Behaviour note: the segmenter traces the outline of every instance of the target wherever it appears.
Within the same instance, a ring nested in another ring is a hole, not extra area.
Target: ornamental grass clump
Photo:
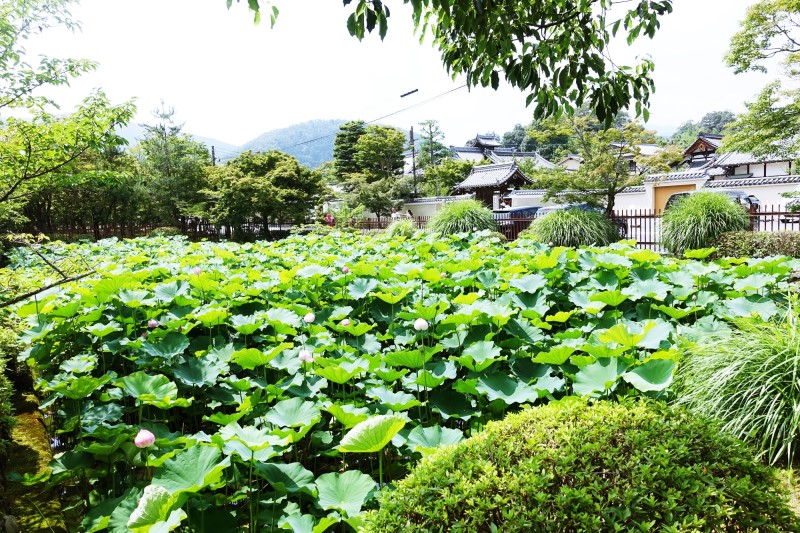
[[[386,234],[390,237],[397,237],[412,238],[417,229],[415,221],[411,219],[398,219],[391,223],[386,230]]]
[[[462,200],[446,204],[429,221],[428,228],[433,232],[445,235],[449,235],[458,233],[473,232],[484,230],[497,231],[497,226],[493,213],[477,200]]]
[[[538,242],[547,243],[557,246],[577,247],[588,245],[605,246],[618,240],[618,232],[610,220],[602,213],[596,211],[577,208],[572,208],[554,211],[536,219],[532,223],[522,234]]]
[[[362,531],[538,531],[561,532],[588,531],[796,531],[800,524],[787,505],[786,496],[772,470],[754,460],[750,449],[702,417],[655,402],[587,403],[577,400],[552,403],[509,416],[503,421],[489,423],[483,431],[459,444],[440,449],[426,458],[393,491],[382,494],[378,510],[367,515]]]
[[[711,247],[723,233],[749,229],[751,220],[743,207],[724,194],[711,192],[697,192],[686,197],[665,212],[662,219],[662,242],[666,249],[673,254],[679,255],[688,250]]]
[[[760,457],[771,464],[791,465],[797,453],[796,449],[800,442],[800,335],[798,331],[798,312],[792,306],[783,318],[767,322],[751,318],[735,320],[734,327],[728,332],[706,337],[696,344],[689,344],[677,373],[678,402],[696,412],[721,420],[726,431],[753,444],[759,451]]]

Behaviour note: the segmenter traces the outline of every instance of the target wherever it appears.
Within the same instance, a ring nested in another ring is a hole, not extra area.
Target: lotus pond
[[[34,368],[58,453],[48,473],[25,481],[61,486],[67,515],[81,531],[210,531],[273,530],[312,531],[356,529],[381,490],[389,490],[425,453],[467,437],[510,412],[570,395],[613,397],[642,395],[668,399],[680,344],[728,327],[725,320],[743,316],[773,317],[785,297],[788,273],[800,267],[800,261],[777,258],[704,262],[704,250],[689,259],[668,258],[623,242],[601,249],[550,248],[523,238],[509,245],[483,232],[447,238],[422,233],[410,239],[338,234],[292,238],[272,244],[190,243],[179,238],[50,246],[48,253],[91,265],[97,274],[52,290],[17,307],[15,313],[28,323],[25,357]],[[38,258],[21,250],[12,256],[12,267],[44,272]]]

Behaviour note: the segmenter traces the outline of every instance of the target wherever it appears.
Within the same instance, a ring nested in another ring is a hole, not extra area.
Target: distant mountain
[[[218,161],[223,163],[234,158],[239,154],[248,150],[255,152],[274,150],[278,150],[292,155],[302,164],[312,169],[319,167],[322,163],[333,160],[333,147],[335,136],[339,129],[348,120],[313,120],[284,128],[268,131],[241,146],[237,146],[214,139],[190,134],[196,141],[204,143],[210,149],[213,145]],[[132,124],[119,129],[118,134],[129,141],[129,147],[134,147],[144,136],[145,130],[140,124]]]
[[[333,147],[335,136],[341,125],[347,122],[347,120],[314,120],[267,132],[241,146],[240,151],[260,151],[279,150],[294,156],[300,163],[313,169],[325,162],[333,160]]]

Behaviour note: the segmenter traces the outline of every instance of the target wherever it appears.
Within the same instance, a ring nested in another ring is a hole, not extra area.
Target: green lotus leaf
[[[112,320],[107,323],[97,322],[85,327],[84,329],[91,334],[99,338],[102,338],[114,332],[122,330],[122,326],[117,322]]]
[[[127,489],[123,495],[119,497],[106,499],[91,507],[86,514],[81,523],[81,531],[88,533],[93,533],[104,530],[115,531],[119,530],[111,523],[112,515],[120,508],[128,507],[127,512],[128,516],[125,516],[122,523],[127,531],[127,523],[130,515],[137,506],[137,503],[141,495],[141,489],[133,487]],[[116,526],[120,524],[118,519]]]
[[[219,434],[224,441],[228,441],[235,440],[241,443],[250,451],[258,451],[273,445],[279,445],[281,441],[268,433],[266,430],[256,428],[255,426],[241,426],[237,423],[233,422],[221,428]]]
[[[612,307],[616,307],[630,298],[618,290],[613,290],[611,291],[606,291],[595,293],[589,296],[590,301],[595,301],[604,303]]]
[[[437,351],[423,347],[422,351],[419,349],[395,351],[387,353],[384,357],[384,362],[388,365],[394,367],[405,367],[414,369],[421,368],[432,358],[435,353],[439,352],[443,347],[439,346]]]
[[[501,373],[492,373],[483,375],[478,378],[476,388],[479,393],[486,395],[489,401],[501,400],[508,405],[527,403],[537,400],[539,396],[535,388]]]
[[[155,343],[151,343],[147,340],[142,343],[141,349],[148,354],[154,357],[160,357],[169,360],[178,355],[182,355],[189,346],[190,342],[185,334],[176,332],[169,332],[163,339]]]
[[[63,372],[76,373],[85,373],[90,372],[95,369],[98,362],[98,356],[91,354],[80,354],[69,359],[61,363],[60,368]]]
[[[455,359],[462,365],[475,372],[481,372],[490,366],[496,361],[505,359],[501,357],[502,350],[491,341],[479,341],[472,344],[463,350],[463,355]]]
[[[415,427],[409,432],[407,444],[412,451],[424,454],[428,454],[440,447],[456,444],[464,438],[462,431],[457,429],[443,428],[438,425],[427,427],[420,426]]]
[[[775,284],[776,280],[774,276],[758,273],[756,273],[741,279],[736,280],[733,284],[733,288],[738,291],[758,291],[768,286]]]
[[[375,292],[374,296],[388,304],[393,305],[397,304],[401,301],[411,292],[411,288],[404,288],[390,291]]]
[[[158,285],[153,289],[154,295],[157,301],[163,304],[167,304],[171,303],[179,297],[188,295],[188,285],[180,281],[175,280]],[[185,302],[181,302],[181,304],[185,304]]]
[[[545,317],[546,322],[560,323],[564,323],[572,317],[576,310],[571,310],[569,311],[561,311]]]
[[[369,365],[367,361],[362,358],[352,362],[348,361],[323,367],[318,365],[314,367],[314,373],[337,384],[343,384],[349,381],[357,375],[368,370]]]
[[[343,512],[348,516],[357,515],[376,489],[376,483],[371,477],[359,471],[351,470],[341,473],[329,473],[321,475],[316,481],[318,492],[317,504],[324,510],[333,509]]]
[[[280,334],[296,334],[296,328],[301,327],[302,321],[300,316],[294,312],[288,309],[277,307],[272,307],[266,311],[265,315],[266,321],[269,324]]]
[[[178,364],[171,365],[170,368],[177,379],[181,382],[188,386],[201,387],[207,387],[215,385],[220,375],[227,372],[229,369],[228,364],[209,355],[198,357],[191,357],[184,359]]]
[[[579,370],[575,377],[573,384],[573,389],[575,394],[583,396],[587,395],[598,396],[603,394],[616,388],[617,382],[627,368],[628,365],[618,358],[603,358],[590,365],[585,366]]]
[[[322,533],[326,531],[332,526],[340,522],[338,519],[330,516],[323,517],[315,524],[315,518],[313,515],[296,513],[287,516],[283,516],[278,522],[278,526],[283,529],[289,529],[294,533]]]
[[[593,359],[597,359],[611,357],[617,357],[621,355],[626,351],[626,347],[613,347],[610,345],[605,343],[599,344],[586,343],[578,347],[578,349],[592,356]]]
[[[218,306],[220,304],[209,304],[195,310],[193,314],[195,319],[201,322],[207,328],[223,324],[227,319],[230,314],[226,308]]]
[[[731,318],[742,317],[750,317],[757,316],[766,321],[778,314],[778,309],[776,304],[773,300],[757,295],[752,295],[723,301],[721,306],[724,314]]]
[[[622,293],[628,296],[633,300],[639,300],[643,298],[652,298],[661,301],[665,299],[674,286],[655,279],[649,279],[647,280],[638,280],[622,290]]]
[[[71,399],[78,400],[86,398],[91,395],[94,391],[111,381],[112,377],[109,373],[99,378],[88,376],[72,376],[66,381],[56,381],[49,383],[45,390],[55,392]]]
[[[374,387],[369,389],[366,393],[368,397],[378,400],[382,404],[387,406],[393,411],[397,412],[404,411],[421,404],[413,395],[403,392],[395,392],[391,391],[385,387]]]
[[[151,484],[146,487],[136,508],[130,516],[127,526],[133,533],[148,533],[158,524],[162,522],[173,523],[176,527],[186,515],[182,510],[173,508],[180,498],[180,494],[173,494],[162,486]]]
[[[662,311],[672,319],[679,320],[687,316],[699,311],[703,311],[703,307],[696,306],[687,308],[677,308],[669,306],[663,305],[652,305],[651,308],[657,310]]]
[[[367,408],[357,407],[351,404],[332,404],[326,408],[326,411],[333,415],[344,427],[346,429],[348,429],[369,418],[369,411]]]
[[[509,286],[517,289],[523,292],[531,293],[535,293],[543,288],[547,286],[547,280],[542,274],[533,274],[510,280],[509,282]]]
[[[231,318],[231,324],[236,331],[244,336],[251,335],[261,328],[264,322],[261,318],[255,315],[233,315]]]
[[[155,299],[150,298],[150,294],[148,291],[140,290],[130,290],[124,289],[119,292],[119,300],[131,308],[138,308],[144,306],[154,305],[156,303]]]
[[[178,387],[165,376],[160,374],[154,375],[149,375],[143,371],[138,371],[114,382],[115,385],[121,388],[129,395],[137,399],[143,403],[155,406],[164,409],[175,406],[184,406],[188,405],[188,400],[177,398],[178,392]]]
[[[641,333],[634,333],[624,324],[618,324],[598,334],[598,339],[605,343],[612,343],[619,347],[623,348],[627,350],[637,347],[645,337],[646,331]],[[651,322],[650,327],[655,326]]]
[[[575,351],[574,347],[563,344],[551,348],[548,352],[539,352],[533,359],[534,362],[538,363],[554,365],[561,365],[565,363]]]
[[[316,490],[314,483],[314,476],[312,472],[306,469],[299,463],[256,463],[255,468],[256,472],[267,480],[274,489],[281,493],[296,493],[300,492],[315,496]]]
[[[237,351],[233,353],[231,360],[246,370],[251,370],[268,364],[281,353],[294,347],[293,343],[282,343],[265,352],[256,348],[249,348]]]
[[[291,398],[277,403],[271,410],[266,413],[265,418],[271,423],[281,427],[310,427],[317,423],[321,417],[320,411],[314,402],[306,401],[300,398]]]
[[[355,300],[359,300],[363,299],[370,294],[370,293],[378,288],[379,284],[377,280],[370,278],[357,278],[347,285],[347,290],[350,297]]]
[[[705,259],[716,251],[716,248],[701,248],[703,249],[688,250],[684,252],[684,257],[691,259]]]
[[[676,364],[675,361],[666,359],[650,359],[632,370],[622,375],[623,379],[639,391],[644,392],[661,391],[670,386],[673,380],[673,375]]]
[[[379,415],[361,422],[348,431],[342,439],[339,448],[340,452],[365,453],[371,453],[380,451],[389,443],[396,433],[405,426],[406,420],[396,415]]]
[[[160,486],[167,490],[169,494],[179,494],[185,492],[195,493],[210,485],[218,483],[221,479],[223,471],[230,465],[230,461],[227,457],[223,459],[220,451],[215,446],[195,445],[181,452],[164,463],[156,472],[150,484]]]
[[[425,369],[418,372],[413,377],[413,384],[429,388],[433,388],[437,387],[447,379],[455,379],[457,376],[457,371],[455,363],[449,360],[445,361],[441,360],[425,366]]]
[[[613,253],[598,253],[593,257],[594,261],[598,266],[610,269],[621,267],[624,268],[630,268],[633,264],[630,259],[621,255]]]

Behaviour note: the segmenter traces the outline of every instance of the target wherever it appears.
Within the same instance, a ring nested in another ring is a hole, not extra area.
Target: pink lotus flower
[[[135,436],[134,441],[135,446],[139,448],[145,448],[153,445],[155,441],[155,437],[153,433],[149,431],[144,429],[140,429],[137,435]]]
[[[194,267],[191,271],[191,274],[195,275],[199,275],[203,272],[202,268],[198,267]]]
[[[148,322],[148,327],[151,328],[155,328],[159,326],[159,322],[158,321],[154,319],[150,319]]]
[[[424,331],[428,330],[429,326],[428,322],[424,319],[423,318],[419,318],[415,320],[414,325],[414,329],[417,331]]]
[[[444,279],[448,277],[447,273],[446,272],[442,272],[440,275],[441,278]]]
[[[342,272],[345,274],[349,274],[350,272],[350,271],[349,267],[345,266],[342,268]]]
[[[307,350],[304,349],[300,351],[298,356],[301,362],[306,363],[312,363],[314,359],[312,353]]]
[[[341,325],[342,327],[346,327],[350,326],[351,322],[349,319],[346,318],[341,321]]]
[[[554,244],[551,240],[548,244],[549,247],[553,247],[554,245]]]
[[[316,318],[314,313],[310,312],[305,315],[303,319],[306,323],[310,324],[314,322]]]

